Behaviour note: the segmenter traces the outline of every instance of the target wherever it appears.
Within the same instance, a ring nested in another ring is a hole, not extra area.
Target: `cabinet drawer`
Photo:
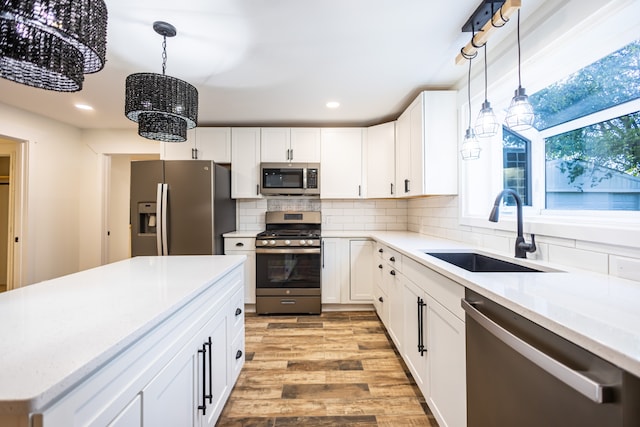
[[[402,270],[402,256],[399,252],[392,249],[386,246],[387,245],[377,244],[375,250],[377,256],[379,260],[386,263],[393,268],[401,272]]]
[[[464,287],[442,275],[410,259],[405,259],[403,263],[403,273],[406,277],[417,285],[460,319],[464,320],[464,311],[461,306],[460,302],[464,295]]]
[[[231,237],[229,238],[224,238],[224,248],[225,254],[229,251],[236,251],[245,250],[250,251],[255,250],[255,238],[243,237]]]

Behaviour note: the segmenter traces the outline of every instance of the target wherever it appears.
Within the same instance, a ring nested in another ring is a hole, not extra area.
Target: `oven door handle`
[[[320,254],[321,252],[320,248],[256,248],[256,254]]]

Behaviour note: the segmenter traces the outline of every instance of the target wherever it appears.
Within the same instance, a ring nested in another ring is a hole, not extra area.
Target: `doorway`
[[[22,162],[25,157],[23,151],[26,147],[22,142],[6,138],[0,137],[0,292],[10,290],[21,286],[21,254],[22,238],[21,234],[22,220],[22,193],[24,188],[22,176],[24,169]]]

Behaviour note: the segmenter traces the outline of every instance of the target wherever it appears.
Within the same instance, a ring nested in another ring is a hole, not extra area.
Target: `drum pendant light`
[[[518,64],[518,79],[519,85],[515,92],[506,115],[505,120],[506,125],[513,131],[523,131],[530,128],[533,124],[535,117],[533,107],[529,100],[524,88],[521,85],[521,62],[520,39],[520,10],[518,10],[517,29]]]
[[[107,10],[104,0],[3,0],[0,12],[0,77],[22,84],[43,89],[62,92],[73,92],[81,90],[85,74],[98,72],[104,67],[106,52]]]
[[[158,21],[153,24],[154,30],[163,37],[162,74],[150,73],[138,73],[129,75],[126,80],[125,97],[125,114],[129,119],[138,123],[138,132],[140,136],[154,140],[168,142],[182,142],[187,140],[187,130],[197,126],[198,103],[198,92],[195,87],[185,81],[165,75],[167,58],[166,47],[166,38],[176,36],[176,30],[174,26],[165,22]]]

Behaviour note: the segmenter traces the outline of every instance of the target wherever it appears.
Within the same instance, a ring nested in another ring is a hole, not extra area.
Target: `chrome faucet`
[[[498,222],[499,214],[499,207],[501,199],[506,195],[512,195],[516,202],[517,212],[517,236],[515,246],[515,258],[526,258],[526,252],[535,252],[537,248],[535,244],[535,235],[531,233],[531,243],[526,243],[523,234],[522,201],[517,193],[511,189],[505,189],[498,194],[488,220],[494,222]]]

